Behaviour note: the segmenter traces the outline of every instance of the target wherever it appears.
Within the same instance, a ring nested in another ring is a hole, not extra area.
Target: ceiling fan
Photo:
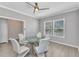
[[[40,10],[48,10],[50,8],[39,8],[38,2],[37,4],[35,1],[34,5],[33,5],[28,2],[24,2],[26,3],[34,8],[33,12],[34,10],[34,13],[39,11]]]

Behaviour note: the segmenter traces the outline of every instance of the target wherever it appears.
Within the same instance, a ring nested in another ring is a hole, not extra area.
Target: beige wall
[[[21,33],[23,33],[23,21],[12,20],[8,20],[8,33],[9,37],[11,37],[17,39],[18,38],[18,34]]]

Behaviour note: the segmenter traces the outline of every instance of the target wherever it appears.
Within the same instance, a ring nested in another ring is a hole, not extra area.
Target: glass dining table
[[[27,43],[34,44],[40,41],[40,39],[35,37],[30,37],[32,38],[25,38],[23,41]]]
[[[25,42],[29,44],[30,44],[30,46],[31,54],[35,55],[34,48],[36,46],[39,44],[40,39],[35,37],[30,37],[32,38],[25,38],[24,41]]]

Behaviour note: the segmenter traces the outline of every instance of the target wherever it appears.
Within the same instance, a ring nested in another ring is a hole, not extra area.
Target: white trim
[[[29,15],[28,15],[25,13],[14,9],[1,5],[0,4],[0,8],[2,8],[15,12],[20,14],[23,15],[31,17],[35,18],[33,16]]]
[[[72,47],[77,48],[79,49],[79,46],[69,44],[60,42],[55,41],[51,39],[51,40],[48,41],[53,42],[60,44],[61,44]]]
[[[65,19],[63,18],[59,19],[54,19],[53,22],[53,37],[64,38],[65,38]],[[59,21],[62,20],[64,21],[64,29],[63,27],[64,31],[64,36],[58,36],[54,35],[54,26],[56,21]]]
[[[4,41],[1,41],[0,43],[8,43],[8,40]]]
[[[24,20],[19,19],[11,17],[4,16],[0,16],[0,18],[5,18],[6,19],[13,20],[24,21]]]

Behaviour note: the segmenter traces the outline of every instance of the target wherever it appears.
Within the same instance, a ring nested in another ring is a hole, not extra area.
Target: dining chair
[[[37,47],[35,47],[35,51],[38,57],[43,56],[43,57],[47,55],[46,54],[48,50],[48,39],[41,39],[39,43],[39,46]]]
[[[29,48],[24,46],[20,46],[17,40],[15,39],[10,38],[11,44],[12,42],[13,49],[18,55],[18,57],[23,57],[31,50]]]
[[[25,38],[23,34],[18,34],[19,38],[19,43],[22,44],[27,44],[28,41],[25,40],[24,42],[24,40]]]

